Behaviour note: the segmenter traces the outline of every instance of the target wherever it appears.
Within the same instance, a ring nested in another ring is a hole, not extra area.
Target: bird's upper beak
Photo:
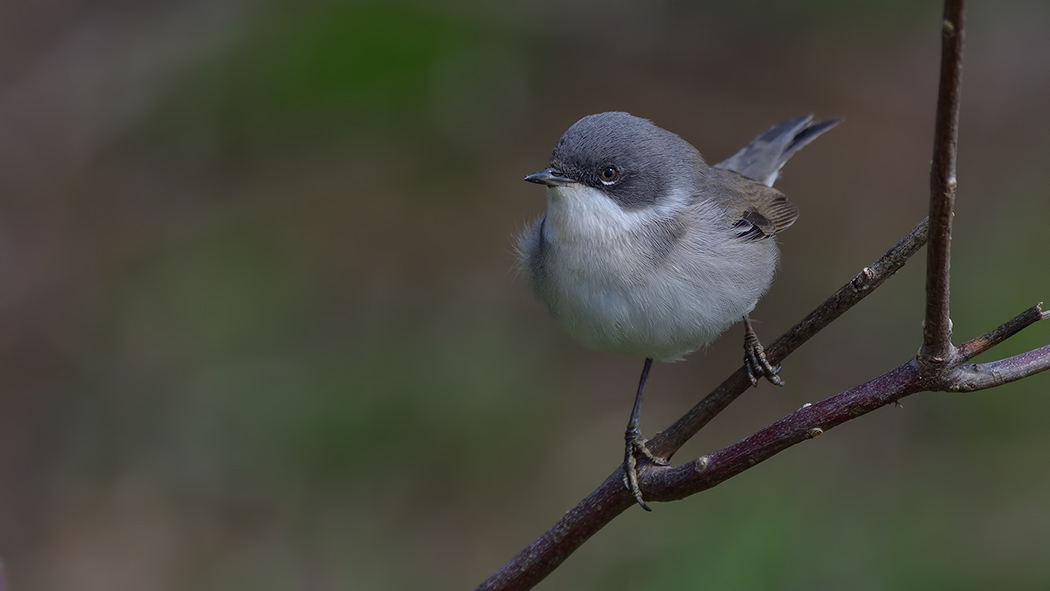
[[[555,187],[567,185],[575,181],[567,177],[560,171],[554,168],[547,168],[527,175],[524,180],[532,183],[543,184],[549,187]]]

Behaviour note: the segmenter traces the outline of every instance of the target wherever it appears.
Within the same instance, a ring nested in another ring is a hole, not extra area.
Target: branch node
[[[813,427],[807,431],[806,438],[811,439],[822,434],[824,430],[819,427]]]
[[[997,365],[998,364],[965,364],[961,366],[956,378],[948,382],[945,390],[951,392],[971,392],[986,388],[1005,384],[1007,381],[1002,374]]]
[[[1001,385],[1006,383],[1006,382],[1002,375],[1001,371],[997,369],[991,372],[993,376],[996,385]]]
[[[702,472],[708,467],[709,463],[709,456],[705,455],[698,458],[694,461],[694,470],[697,472]]]
[[[868,267],[864,267],[861,271],[850,283],[851,289],[855,292],[859,292],[862,290],[867,288],[870,282],[874,277],[873,271]]]
[[[950,20],[946,19],[943,22],[942,34],[945,38],[949,38],[953,37],[956,33],[956,29],[953,23]]]

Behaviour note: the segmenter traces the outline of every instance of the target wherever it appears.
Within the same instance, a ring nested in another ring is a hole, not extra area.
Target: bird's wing
[[[738,236],[748,239],[760,239],[770,237],[790,227],[799,216],[799,210],[779,191],[730,171],[719,169],[711,169],[707,175],[708,189],[706,197],[719,205],[727,212],[731,224],[738,229]]]

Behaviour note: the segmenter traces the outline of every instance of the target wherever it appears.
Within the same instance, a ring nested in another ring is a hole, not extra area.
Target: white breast
[[[671,361],[710,343],[725,329],[750,311],[770,284],[777,259],[773,240],[740,241],[725,213],[710,203],[687,204],[688,195],[680,194],[660,206],[627,211],[595,189],[575,184],[547,189],[547,219],[542,228],[546,245],[544,272],[533,277],[533,287],[560,324],[574,336],[593,348]],[[686,219],[685,230],[670,250],[655,248],[646,231],[673,216]]]

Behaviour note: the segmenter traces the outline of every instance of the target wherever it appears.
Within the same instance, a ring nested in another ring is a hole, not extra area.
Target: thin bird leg
[[[669,462],[652,454],[646,446],[647,439],[642,436],[638,425],[644,387],[653,361],[652,358],[646,358],[641,375],[632,413],[629,420],[625,434],[626,445],[624,467],[624,484],[630,490],[641,507],[647,511],[652,510],[644,501],[638,484],[637,463],[639,454],[657,465],[666,466]]]
[[[779,386],[784,386],[785,382],[778,375],[781,369],[779,365],[774,367],[768,361],[765,355],[763,347],[753,329],[748,315],[743,315],[745,326],[744,351],[745,349],[744,363],[753,387],[757,387],[759,377],[764,377],[770,382]]]

